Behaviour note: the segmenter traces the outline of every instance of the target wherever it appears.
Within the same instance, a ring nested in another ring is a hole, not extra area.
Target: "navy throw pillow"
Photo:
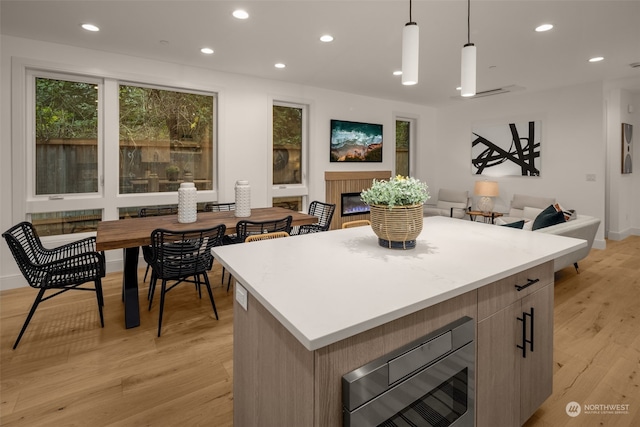
[[[501,226],[507,227],[519,229],[522,229],[525,223],[525,220],[520,220],[522,221],[517,221],[512,223],[504,224]]]
[[[562,211],[558,212],[553,205],[551,205],[543,210],[535,219],[531,230],[535,230],[565,222],[565,218]]]

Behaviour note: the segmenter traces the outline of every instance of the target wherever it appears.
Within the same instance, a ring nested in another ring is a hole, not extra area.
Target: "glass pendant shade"
[[[403,29],[402,56],[402,85],[414,85],[418,83],[419,55],[419,26],[414,22],[408,22]]]
[[[476,93],[476,46],[472,43],[468,43],[462,48],[461,65],[461,96],[466,97],[474,96]]]

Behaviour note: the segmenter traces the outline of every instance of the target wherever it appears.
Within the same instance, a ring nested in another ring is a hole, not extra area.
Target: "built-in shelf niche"
[[[354,193],[362,191],[371,187],[373,179],[382,180],[388,180],[391,176],[391,171],[325,171],[326,202],[335,204],[336,208],[330,229],[340,229],[345,222],[362,219],[369,219],[369,213],[341,217],[342,207],[341,205],[342,201],[341,197],[343,193]]]

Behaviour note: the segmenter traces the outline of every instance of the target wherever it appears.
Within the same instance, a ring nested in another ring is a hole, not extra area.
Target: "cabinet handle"
[[[517,291],[521,291],[526,288],[540,281],[540,279],[536,279],[538,278],[534,279],[527,279],[527,283],[521,286],[521,285],[516,284],[515,287]]]
[[[526,350],[526,345],[529,344],[530,352],[534,352],[534,309],[532,306],[530,313],[524,312],[522,317],[519,317],[516,319],[522,322],[522,345],[517,345],[517,348],[522,349],[522,357],[526,359],[527,348]],[[527,339],[527,317],[530,317],[530,339]]]

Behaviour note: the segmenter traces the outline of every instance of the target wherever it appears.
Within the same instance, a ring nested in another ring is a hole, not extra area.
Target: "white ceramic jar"
[[[197,221],[197,190],[193,182],[185,182],[180,184],[180,188],[178,190],[178,223],[192,223]]]
[[[249,217],[251,213],[250,187],[249,182],[245,180],[237,180],[235,186],[235,217]]]

